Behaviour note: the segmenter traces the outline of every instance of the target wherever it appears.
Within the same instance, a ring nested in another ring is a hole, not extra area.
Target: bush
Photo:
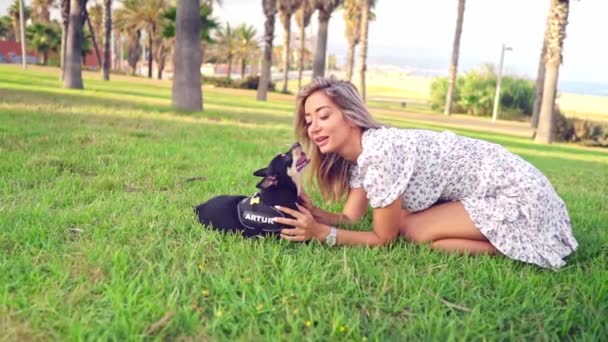
[[[229,88],[258,89],[259,80],[260,76],[249,76],[245,79],[237,80],[230,79],[226,77],[209,77],[205,76],[203,79],[203,84],[209,84],[213,85],[217,87]],[[273,82],[269,82],[269,91],[275,91],[275,85]]]
[[[259,84],[260,76],[249,76],[239,81],[239,88],[250,89],[257,89]],[[275,91],[275,84],[271,81],[269,81],[268,91]]]
[[[464,112],[471,115],[491,115],[493,108],[497,77],[491,65],[485,65],[478,70],[472,70],[457,78],[453,99],[453,112]],[[524,115],[530,117],[534,98],[534,87],[531,81],[523,78],[512,76],[503,76],[501,87],[500,107],[501,117],[518,118]],[[435,110],[444,110],[447,91],[447,77],[441,77],[434,80],[431,85],[431,108]]]
[[[556,140],[561,141],[579,142],[584,145],[589,146],[608,147],[608,123],[587,120],[575,118],[568,118],[556,107],[554,136]]]

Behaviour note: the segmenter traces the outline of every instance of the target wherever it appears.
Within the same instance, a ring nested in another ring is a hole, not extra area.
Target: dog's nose
[[[292,148],[300,148],[301,146],[302,145],[298,142],[295,142],[292,146]]]

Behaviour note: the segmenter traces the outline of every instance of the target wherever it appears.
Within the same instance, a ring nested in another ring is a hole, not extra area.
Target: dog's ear
[[[254,172],[253,175],[259,177],[264,177],[266,176],[267,168],[262,168],[264,169],[260,169]]]
[[[256,188],[261,189],[267,189],[278,184],[278,181],[276,176],[268,176],[266,177],[256,185]]]

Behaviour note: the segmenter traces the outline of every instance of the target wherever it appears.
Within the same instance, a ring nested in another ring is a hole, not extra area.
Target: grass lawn
[[[537,166],[546,174],[569,207],[579,250],[568,259],[568,266],[556,272],[498,257],[472,257],[442,254],[401,241],[388,248],[328,248],[317,243],[301,245],[275,240],[248,240],[202,229],[191,210],[193,206],[219,193],[250,194],[255,191],[256,178],[250,174],[292,143],[293,96],[272,94],[269,102],[256,102],[254,91],[204,88],[205,112],[192,114],[178,113],[170,108],[171,86],[169,82],[114,76],[111,82],[102,82],[98,73],[86,73],[84,92],[62,89],[57,69],[33,68],[24,73],[18,66],[0,66],[0,340],[139,340],[143,339],[244,340],[448,340],[461,339],[492,340],[606,340],[608,333],[608,153],[569,145],[540,146],[521,138],[455,129],[459,133],[500,143]],[[420,127],[404,119],[385,117],[399,127]],[[339,204],[322,204],[314,192],[313,199],[325,208],[339,210]],[[355,229],[370,229],[369,218]],[[429,124],[425,128],[442,129]]]

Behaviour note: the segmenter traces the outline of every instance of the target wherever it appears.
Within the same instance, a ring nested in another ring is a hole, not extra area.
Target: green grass
[[[170,83],[136,78],[116,77],[110,82],[100,81],[98,73],[85,74],[85,91],[62,90],[56,69],[33,68],[25,73],[15,66],[0,66],[0,336],[7,340],[140,340],[144,339],[245,340],[503,340],[605,340],[608,335],[608,271],[608,153],[564,144],[538,146],[525,139],[459,129],[459,133],[501,143],[545,172],[569,207],[580,249],[568,259],[568,266],[556,272],[498,257],[470,257],[436,253],[425,247],[399,242],[388,248],[328,248],[316,243],[300,245],[276,240],[248,240],[203,229],[196,221],[191,207],[213,196],[225,193],[251,194],[256,188],[252,171],[265,166],[269,158],[292,142],[293,97],[273,94],[269,103],[255,102],[255,92],[204,88],[205,112],[192,114],[178,113],[170,109]],[[383,118],[398,126],[442,129],[388,116]],[[340,205],[323,205],[314,192],[313,199],[327,209],[338,210]],[[369,218],[356,229],[369,229]]]

